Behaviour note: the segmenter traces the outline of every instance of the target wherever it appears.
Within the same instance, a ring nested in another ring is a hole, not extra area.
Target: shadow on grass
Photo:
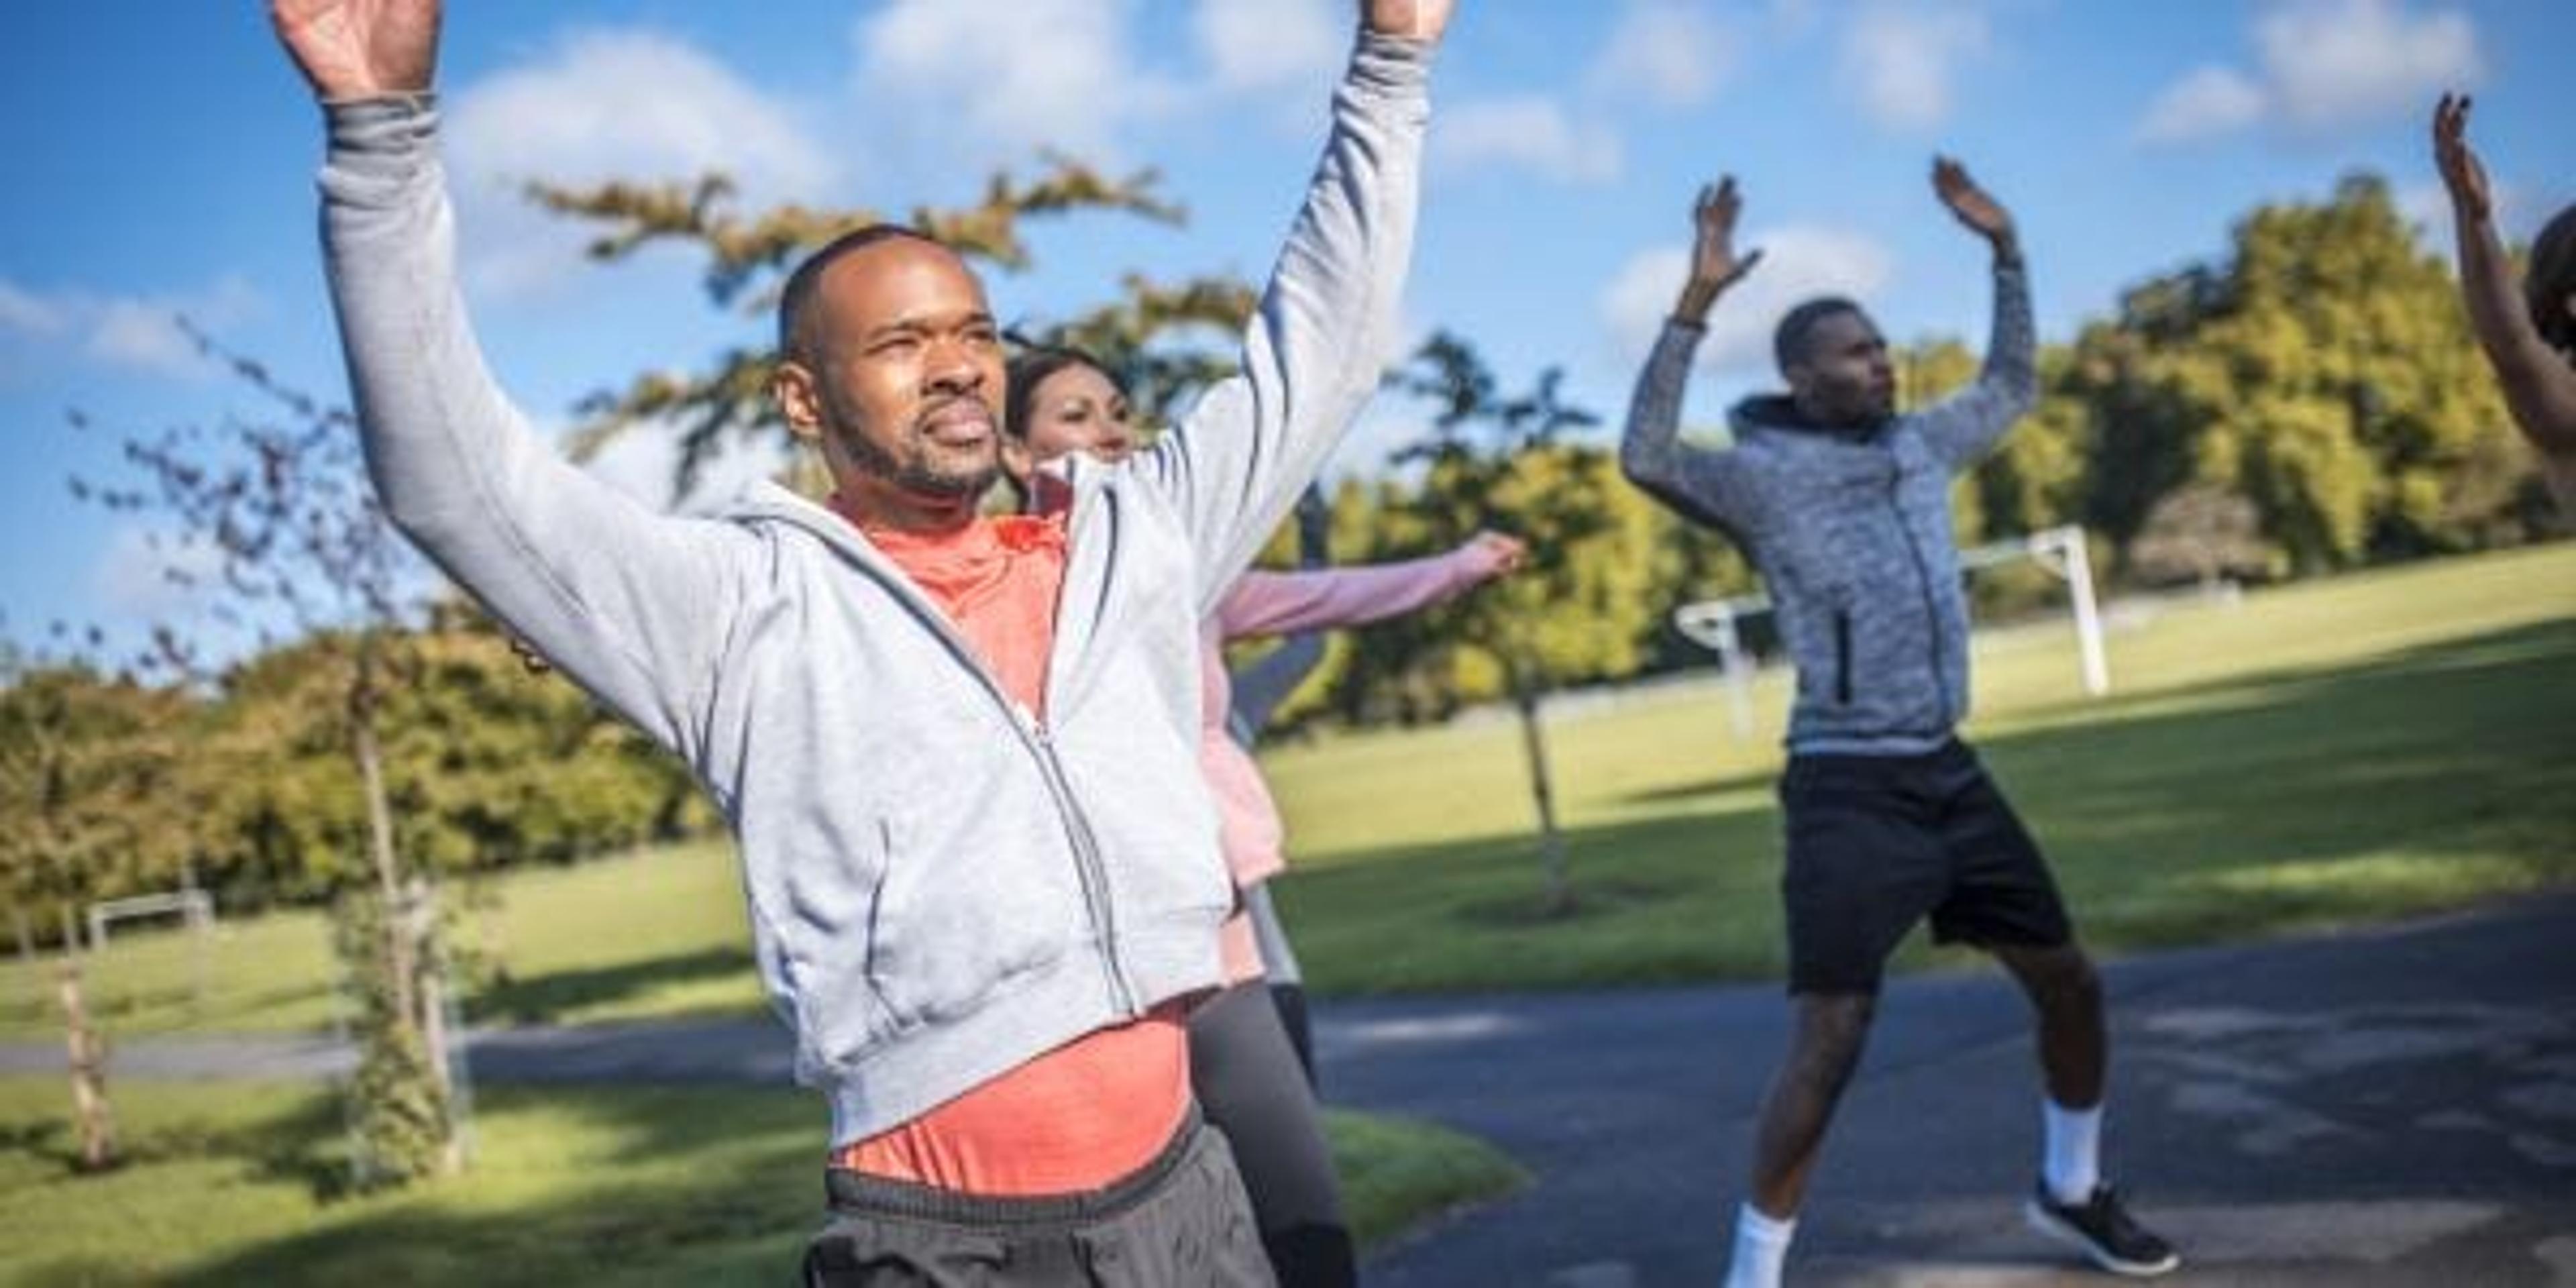
[[[2087,941],[2110,952],[2266,935],[2455,906],[2576,879],[2576,682],[2576,621],[2557,621],[2433,645],[2350,666],[2275,672],[2135,696],[2085,708],[2083,716],[1979,740],[1981,753],[2047,849]],[[1485,840],[1381,850],[1290,873],[1276,885],[1312,988],[1329,993],[1584,986],[1775,975],[1779,964],[1777,808],[1744,806],[1738,793],[1759,779],[1735,775],[1648,794],[1662,800],[1723,794],[1737,802],[1680,816],[1571,829],[1566,837],[1575,894],[1613,893],[1588,916],[1547,919],[1536,842]],[[1902,968],[1930,959],[1918,944],[1898,960]]]
[[[264,1283],[470,1283],[478,1288],[563,1283],[787,1283],[819,1202],[819,1115],[804,1094],[622,1090],[611,1096],[496,1089],[478,1112],[489,1133],[519,1133],[508,1157],[463,1178],[316,1206],[297,1232],[172,1271],[165,1257],[138,1257],[142,1265],[88,1249],[46,1261],[22,1248],[12,1268],[33,1283]],[[335,1099],[318,1093],[288,1111],[221,1126],[174,1126],[135,1141],[124,1180],[147,1184],[147,1203],[186,1203],[148,1176],[159,1162],[241,1162],[245,1179],[308,1182],[319,1172],[344,1172]],[[531,1149],[531,1141],[573,1141],[592,1168]],[[32,1149],[57,1150],[57,1131],[15,1131]]]
[[[668,1284],[788,1282],[821,1211],[820,1115],[811,1094],[781,1088],[775,1093],[637,1087],[591,1094],[502,1089],[490,1097],[482,1113],[486,1136],[509,1141],[482,1172],[454,1181],[339,1206],[283,1237],[154,1280],[182,1284],[472,1284],[479,1288],[595,1282]],[[1519,1178],[1508,1162],[1470,1141],[1415,1124],[1351,1120],[1333,1134],[1342,1163],[1367,1176],[1379,1201],[1364,1205],[1381,1235],[1430,1211],[1506,1189]]]
[[[122,1124],[117,1134],[115,1162],[101,1174],[83,1169],[79,1145],[66,1118],[52,1117],[0,1124],[0,1154],[21,1154],[41,1165],[43,1170],[75,1182],[178,1160],[214,1160],[241,1165],[252,1178],[292,1183],[320,1202],[336,1199],[348,1193],[348,1168],[335,1151],[342,1144],[344,1122],[337,1098],[320,1090],[281,1113],[221,1122],[191,1117],[138,1128]]]
[[[1629,792],[1616,798],[1621,804],[1654,805],[1714,797],[1745,791],[1769,792],[1776,778],[1776,771],[1765,769]]]
[[[714,978],[747,975],[754,967],[748,946],[730,945],[686,954],[600,968],[562,971],[519,978],[482,989],[469,1002],[469,1013],[475,1021],[528,1025],[549,1023],[570,1012],[619,1001],[660,988]]]

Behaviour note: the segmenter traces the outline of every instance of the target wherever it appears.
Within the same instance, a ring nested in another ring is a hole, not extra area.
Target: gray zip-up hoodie
[[[1787,742],[1793,752],[1898,755],[1930,751],[1945,742],[1968,709],[1967,616],[1948,500],[1952,476],[1977,463],[2034,400],[2033,332],[2025,274],[2018,258],[1997,258],[1992,333],[1981,374],[1969,388],[1935,405],[1862,432],[1831,431],[1802,425],[1785,397],[1751,398],[1732,409],[1733,447],[1709,451],[1679,443],[1676,429],[1692,357],[1705,328],[1676,320],[1667,323],[1639,379],[1622,445],[1626,477],[1684,515],[1728,532],[1762,574],[1798,677]]]
[[[449,575],[598,699],[684,758],[712,794],[737,835],[760,974],[796,1039],[798,1077],[830,1097],[836,1145],[896,1126],[1054,1046],[1220,980],[1216,930],[1233,899],[1199,765],[1198,624],[1284,515],[1378,382],[1414,227],[1429,47],[1365,36],[1335,97],[1331,138],[1243,344],[1242,374],[1211,389],[1177,429],[1119,468],[1077,470],[1043,724],[1015,705],[934,605],[847,521],[782,489],[766,486],[717,519],[654,513],[561,459],[538,440],[487,374],[455,286],[451,218],[427,98],[333,105],[322,189],[328,266],[368,459],[388,513]]]

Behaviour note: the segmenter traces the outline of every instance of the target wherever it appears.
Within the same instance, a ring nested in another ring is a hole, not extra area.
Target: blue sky
[[[1406,324],[1468,333],[1513,383],[1562,364],[1574,397],[1616,423],[1636,361],[1678,281],[1696,184],[1726,170],[1744,185],[1746,239],[1770,254],[1721,314],[1693,400],[1696,418],[1762,382],[1760,340],[1785,301],[1828,287],[1861,294],[1896,336],[1984,333],[1982,256],[1929,197],[1929,156],[1955,152],[2017,214],[2033,264],[2043,335],[2062,340],[2141,277],[2223,251],[2230,222],[2261,201],[2322,198],[2351,169],[2382,173],[2445,248],[2449,231],[2423,140],[2431,100],[2448,85],[2479,92],[2474,132],[2521,233],[2576,196],[2576,79],[2563,74],[2576,8],[2549,0],[1464,0],[1437,78],[1433,157]],[[541,423],[564,424],[577,397],[649,367],[689,367],[757,325],[710,308],[678,254],[602,269],[579,259],[577,234],[514,198],[514,180],[737,174],[752,198],[908,205],[969,199],[990,169],[1055,145],[1113,166],[1156,165],[1193,218],[1180,230],[1098,215],[1049,224],[1033,238],[1039,270],[990,283],[1004,316],[1043,320],[1106,297],[1130,268],[1161,276],[1265,270],[1312,158],[1355,6],[1345,0],[564,0],[542,5],[454,0],[441,70],[470,289],[493,366]],[[22,635],[56,618],[119,630],[195,610],[161,585],[141,519],[80,506],[65,477],[118,478],[117,437],[257,409],[250,397],[195,359],[169,323],[175,312],[335,401],[342,393],[313,234],[318,118],[252,1],[93,0],[79,5],[0,5],[0,148],[11,182],[0,206],[0,420],[14,463],[0,483],[0,614]],[[1335,468],[1371,469],[1411,423],[1398,404],[1374,410]],[[640,438],[602,468],[637,489],[659,486],[656,444]],[[75,406],[100,423],[86,436],[66,426]]]

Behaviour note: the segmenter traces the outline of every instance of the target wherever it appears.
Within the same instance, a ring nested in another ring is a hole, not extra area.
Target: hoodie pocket
[[[915,818],[893,829],[884,879],[871,894],[864,983],[898,1034],[974,1012],[1020,976],[1053,964],[1068,949],[1067,909],[1080,906],[1069,876],[1055,878],[1049,865],[1062,866],[1045,847],[1012,846],[970,827],[966,835],[921,836],[925,821]]]

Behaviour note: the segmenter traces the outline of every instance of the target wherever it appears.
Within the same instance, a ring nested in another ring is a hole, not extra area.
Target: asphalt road
[[[2107,1163],[2139,1214],[2181,1246],[2187,1265],[2167,1283],[2270,1285],[2576,1285],[2576,892],[2379,930],[2244,947],[2141,956],[2108,967],[2116,1046]],[[1448,1123],[1503,1147],[1538,1178],[1517,1196],[1433,1223],[1370,1261],[1371,1284],[1590,1288],[1714,1284],[1722,1276],[1757,1101],[1783,1039],[1787,1010],[1775,986],[1350,1001],[1320,1009],[1319,1052],[1328,1100]],[[2019,1223],[2038,1152],[2037,1082],[2021,1003],[1997,975],[1917,976],[1891,985],[1868,1058],[1829,1139],[1791,1262],[1792,1283],[1825,1285],[2101,1284]],[[483,1081],[770,1081],[787,1077],[784,1033],[768,1020],[478,1033],[473,1068]],[[114,1055],[117,1078],[317,1077],[346,1066],[347,1054],[316,1038],[241,1036],[125,1042]],[[58,1045],[0,1044],[0,1072],[60,1069]]]

